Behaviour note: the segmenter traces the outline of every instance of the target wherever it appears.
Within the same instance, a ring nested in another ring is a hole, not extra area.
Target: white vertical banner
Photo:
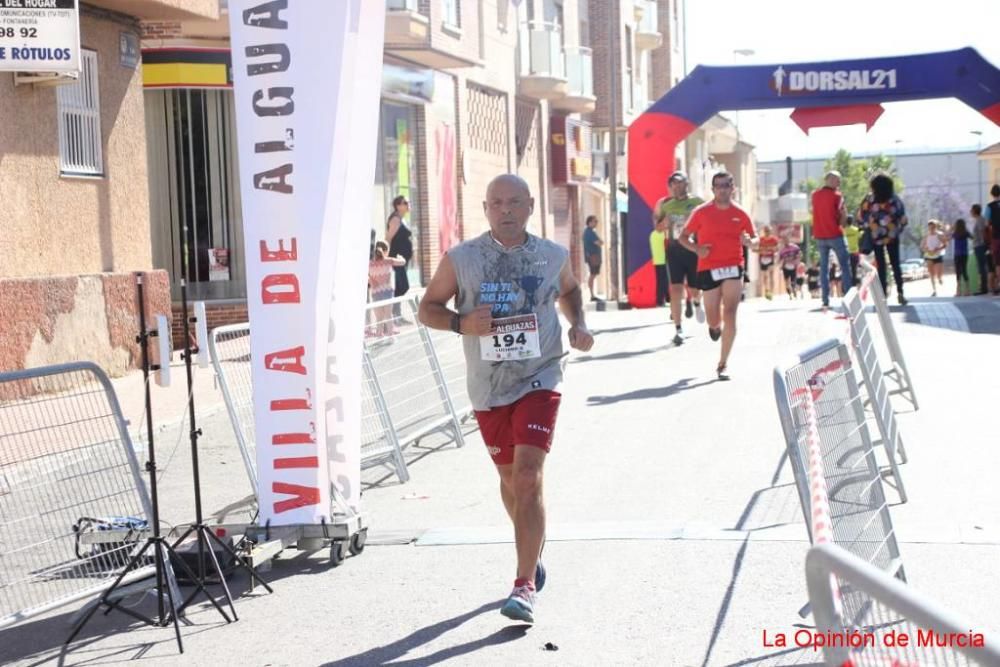
[[[360,450],[363,371],[361,362],[363,354],[372,197],[375,175],[382,80],[382,65],[386,3],[382,1],[350,0],[352,20],[349,51],[352,55],[353,76],[342,80],[340,96],[349,102],[349,117],[336,128],[335,146],[341,147],[336,154],[347,156],[336,167],[346,178],[345,196],[328,200],[329,215],[343,220],[336,247],[330,250],[336,257],[333,300],[331,305],[327,367],[328,394],[327,409],[327,447],[331,483],[350,505],[356,508],[360,501]]]
[[[330,424],[343,434],[335,462],[328,455],[328,407],[336,404],[335,392],[359,394],[360,385],[331,382],[328,367],[332,294],[363,316],[365,297],[363,288],[354,293],[334,285],[344,241],[350,242],[363,210],[345,216],[344,200],[348,192],[348,175],[370,188],[374,179],[374,162],[366,157],[356,166],[353,152],[362,140],[352,135],[351,119],[378,113],[378,102],[352,98],[355,78],[381,68],[382,30],[379,26],[376,62],[361,62],[354,50],[365,41],[356,33],[363,23],[362,3],[380,9],[384,21],[384,3],[346,2],[231,0],[229,5],[236,115],[247,270],[260,520],[276,525],[317,523],[330,518],[331,470],[357,488],[361,425]],[[360,377],[361,323],[358,346],[349,350],[335,343],[342,378]],[[353,260],[354,270],[367,274],[367,237],[357,250],[365,261]],[[360,155],[374,154],[376,137],[372,134]],[[352,173],[367,168],[367,176]]]

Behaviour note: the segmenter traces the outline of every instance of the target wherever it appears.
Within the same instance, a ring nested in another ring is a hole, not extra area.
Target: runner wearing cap
[[[419,305],[419,320],[428,327],[462,334],[467,368],[468,393],[487,448],[498,471],[502,501],[514,527],[517,556],[517,573],[513,590],[501,608],[502,614],[515,620],[533,623],[536,591],[541,589],[545,574],[539,559],[545,536],[545,510],[543,502],[543,465],[551,445],[561,396],[557,391],[562,378],[562,332],[556,309],[557,300],[570,325],[568,335],[570,346],[587,352],[594,342],[585,324],[581,289],[569,266],[567,249],[525,231],[535,203],[526,182],[514,174],[504,174],[490,181],[483,206],[491,230],[452,248],[444,255]],[[447,306],[453,298],[457,312]]]
[[[742,278],[745,270],[743,248],[755,242],[754,228],[749,215],[732,200],[733,176],[726,172],[719,172],[712,177],[713,201],[696,207],[679,238],[681,244],[698,256],[698,284],[703,289],[710,337],[714,340],[722,339],[720,358],[717,368],[717,375],[720,380],[730,380],[726,365],[736,334],[736,316],[742,292]],[[697,236],[697,241],[692,241],[692,236]]]
[[[657,221],[667,221],[668,242],[666,252],[666,259],[669,275],[669,284],[671,314],[676,330],[673,343],[680,346],[683,342],[681,311],[681,301],[685,296],[685,281],[687,285],[684,315],[690,319],[696,311],[700,323],[705,319],[700,300],[700,292],[697,281],[697,256],[678,242],[681,232],[686,224],[692,211],[704,202],[700,198],[688,195],[688,179],[682,171],[676,171],[668,178],[669,197],[660,198],[655,208]]]

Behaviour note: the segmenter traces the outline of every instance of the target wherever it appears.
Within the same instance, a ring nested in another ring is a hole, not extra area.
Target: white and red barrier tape
[[[803,409],[806,422],[806,440],[808,455],[808,474],[811,502],[811,525],[813,545],[833,543],[834,539],[832,521],[824,470],[817,415],[812,392],[803,392]],[[831,572],[830,583],[837,615],[841,615],[841,597],[836,578]]]

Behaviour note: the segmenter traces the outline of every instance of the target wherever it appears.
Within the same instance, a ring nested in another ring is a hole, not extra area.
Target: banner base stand
[[[236,562],[229,564],[245,564],[254,574],[258,567],[264,566],[286,549],[297,549],[310,552],[330,549],[330,564],[337,567],[347,554],[358,555],[364,550],[369,526],[369,514],[365,512],[356,512],[351,514],[335,514],[331,522],[322,524],[297,524],[278,526],[238,523],[223,523],[211,526],[208,530],[217,541],[217,535],[244,535],[253,546],[240,548],[226,549]],[[80,544],[86,546],[119,541],[126,539],[140,540],[148,537],[145,533],[126,529],[114,529],[81,535]],[[193,530],[195,526],[177,526],[175,530]],[[258,578],[255,573],[251,578],[251,585],[256,586]]]

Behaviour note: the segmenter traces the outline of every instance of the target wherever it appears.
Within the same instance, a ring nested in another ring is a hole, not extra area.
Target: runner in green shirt
[[[680,346],[683,342],[681,311],[681,301],[685,296],[685,280],[687,285],[684,316],[689,319],[697,312],[697,322],[704,322],[705,317],[700,302],[700,291],[697,279],[697,255],[683,247],[678,241],[692,211],[704,202],[700,198],[688,195],[688,179],[682,171],[676,171],[668,178],[669,197],[662,198],[655,207],[655,218],[666,222],[669,239],[666,251],[666,260],[669,273],[671,313],[676,330],[673,343]]]

